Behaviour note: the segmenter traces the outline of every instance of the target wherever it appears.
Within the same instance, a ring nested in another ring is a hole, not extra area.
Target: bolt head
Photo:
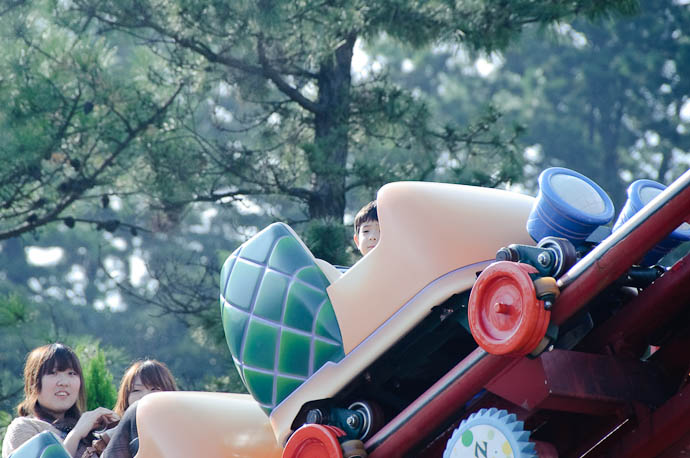
[[[310,424],[321,424],[323,421],[323,413],[318,409],[312,409],[307,413],[306,422]]]
[[[352,428],[356,428],[359,424],[359,418],[356,416],[358,415],[351,415],[346,419],[346,423]]]
[[[543,252],[538,255],[537,260],[539,264],[545,267],[548,266],[551,260],[549,255],[548,254],[548,253]]]

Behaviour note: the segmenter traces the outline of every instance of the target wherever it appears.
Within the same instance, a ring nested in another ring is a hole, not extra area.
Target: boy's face
[[[359,228],[358,232],[354,236],[354,241],[362,255],[365,255],[376,246],[379,240],[380,234],[379,224],[378,221],[365,221]]]

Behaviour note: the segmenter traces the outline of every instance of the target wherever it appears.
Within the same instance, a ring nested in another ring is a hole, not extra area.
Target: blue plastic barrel
[[[563,237],[571,241],[576,247],[582,244],[585,240],[597,227],[609,223],[615,214],[612,202],[608,195],[593,181],[579,173],[569,169],[558,167],[554,167],[544,170],[539,177],[539,192],[527,222],[527,231],[534,240],[538,242],[544,237],[551,236]]]
[[[614,231],[629,219],[664,190],[667,189],[665,185],[649,179],[642,179],[634,181],[628,188],[627,191],[628,198],[624,206],[613,227]],[[684,223],[653,248],[645,255],[640,264],[644,266],[650,266],[655,264],[671,250],[681,243],[690,240],[690,224]]]

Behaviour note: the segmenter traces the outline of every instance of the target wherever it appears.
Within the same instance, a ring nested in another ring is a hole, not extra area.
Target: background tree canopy
[[[493,2],[403,1],[358,2],[284,1],[251,2],[101,1],[80,0],[65,2],[42,1],[17,5],[3,14],[5,37],[11,50],[3,59],[3,74],[11,75],[4,86],[3,131],[8,132],[1,159],[12,166],[3,169],[2,205],[4,209],[0,239],[17,236],[61,218],[68,226],[81,219],[67,215],[75,203],[106,203],[110,195],[146,196],[146,210],[154,207],[165,222],[175,222],[186,204],[239,199],[249,195],[279,196],[297,205],[297,218],[343,218],[347,191],[367,186],[371,189],[394,179],[448,179],[482,185],[496,185],[521,177],[520,155],[514,144],[514,130],[496,124],[493,110],[465,125],[437,125],[426,104],[379,74],[353,82],[352,59],[357,39],[373,39],[384,33],[401,43],[417,47],[442,42],[461,42],[473,49],[494,49],[504,46],[528,24],[546,24],[578,14],[593,17],[608,11],[632,11],[636,1],[545,1],[520,0],[499,5]],[[102,221],[102,228],[115,229],[120,221]]]
[[[619,201],[627,182],[644,176],[668,183],[687,167],[688,87],[688,4],[672,0],[647,2],[640,9],[633,0],[393,1],[281,0],[184,2],[179,0],[0,1],[0,35],[4,51],[0,56],[0,246],[0,411],[10,412],[20,396],[22,359],[35,345],[58,339],[73,345],[98,345],[116,382],[130,361],[149,355],[167,363],[184,389],[240,390],[218,321],[218,266],[239,243],[274,220],[287,221],[299,231],[317,256],[338,264],[353,263],[350,218],[386,182],[405,179],[445,181],[485,186],[519,186],[531,192],[536,174],[547,165],[565,165],[592,177]],[[493,70],[480,73],[481,63],[492,63]],[[36,248],[58,250],[52,263],[47,252]]]
[[[689,146],[688,124],[690,117],[688,66],[688,2],[655,0],[642,3],[638,14],[609,21],[589,21],[579,18],[547,28],[529,28],[502,53],[486,54],[482,57],[491,62],[485,75],[465,71],[469,58],[464,52],[449,48],[410,55],[389,40],[374,46],[372,52],[395,57],[393,81],[409,89],[421,91],[431,99],[430,104],[452,119],[465,119],[484,103],[491,103],[508,119],[521,123],[526,127],[519,144],[529,147],[529,162],[525,171],[527,185],[543,169],[550,166],[564,166],[580,171],[600,184],[611,196],[619,210],[624,204],[626,186],[635,179],[648,178],[668,184],[690,166],[687,154]]]

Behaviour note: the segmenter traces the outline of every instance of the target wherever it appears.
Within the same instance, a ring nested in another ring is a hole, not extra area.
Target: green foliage
[[[690,89],[690,80],[687,76],[687,56],[690,50],[687,31],[690,24],[690,11],[687,6],[668,0],[658,0],[643,3],[638,16],[615,21],[603,20],[597,23],[575,21],[554,30],[549,41],[536,34],[525,34],[523,48],[515,48],[506,54],[506,61],[494,90],[498,104],[505,107],[508,102],[514,115],[527,124],[527,131],[523,141],[540,146],[540,169],[555,164],[578,170],[596,181],[611,195],[617,208],[621,208],[625,199],[625,189],[632,180],[647,177],[667,184],[687,169],[690,162],[681,152],[687,150],[690,143],[687,119],[683,120],[680,111]],[[531,104],[515,105],[516,99],[531,99]]]
[[[115,45],[94,34],[74,34],[60,23],[57,9],[49,2],[32,2],[9,10],[0,17],[2,23],[0,35],[6,50],[0,57],[0,70],[4,76],[0,91],[0,130],[4,139],[0,157],[4,165],[0,173],[2,213],[0,220],[0,240],[17,236],[61,219],[63,210],[74,208],[82,211],[90,205],[79,206],[106,192],[109,185],[132,190],[127,181],[120,179],[126,169],[133,175],[146,170],[135,166],[139,156],[135,139],[146,129],[154,127],[163,106],[176,92],[168,92],[160,80],[154,91],[144,92],[139,83],[146,80],[139,74],[119,71]],[[128,67],[136,72],[147,72],[140,67]]]
[[[457,17],[457,33],[475,49],[490,51],[505,49],[517,36],[521,32],[526,24],[547,25],[559,21],[566,21],[578,16],[585,16],[590,19],[633,14],[637,12],[639,7],[639,2],[634,0],[623,0],[612,2],[603,2],[595,0],[571,1],[550,0],[537,2],[531,1],[520,1],[502,2],[477,0],[471,1],[459,2],[456,13]]]
[[[299,204],[302,218],[344,218],[347,192],[362,186],[371,192],[383,182],[407,179],[455,180],[456,173],[446,174],[446,156],[463,163],[463,176],[487,185],[518,179],[500,156],[513,156],[513,132],[487,116],[460,126],[455,120],[439,125],[424,100],[390,82],[385,72],[375,72],[353,81],[352,66],[356,40],[374,39],[384,33],[409,47],[459,43],[473,50],[503,49],[529,24],[546,24],[580,15],[595,17],[614,12],[631,12],[637,5],[633,0],[514,1],[500,4],[488,1],[350,1],[278,0],[266,2],[240,2],[124,1],[81,0],[66,2],[46,1],[20,3],[0,17],[5,52],[0,59],[3,83],[0,87],[0,128],[5,142],[0,154],[4,167],[0,179],[0,240],[26,233],[59,220],[73,228],[75,223],[95,221],[95,228],[113,232],[135,225],[99,215],[96,209],[105,196],[135,196],[137,213],[147,228],[163,232],[172,229],[189,203],[274,196]],[[394,166],[360,166],[369,151],[382,151]],[[486,154],[492,159],[477,163],[467,159]]]
[[[1,444],[3,440],[6,432],[7,427],[12,420],[13,416],[8,412],[0,410],[0,442]]]
[[[236,371],[228,375],[220,377],[212,377],[207,379],[203,387],[205,391],[215,392],[238,393],[247,393],[247,389]]]
[[[634,179],[647,177],[668,184],[690,166],[686,153],[690,142],[688,122],[681,114],[689,89],[688,69],[690,12],[687,6],[670,0],[657,0],[639,5],[621,5],[625,13],[637,12],[634,17],[594,13],[595,21],[572,17],[546,27],[529,26],[507,49],[490,54],[441,45],[433,52],[410,53],[390,39],[371,42],[370,54],[387,56],[390,61],[391,78],[400,85],[423,94],[433,112],[471,126],[487,105],[498,112],[503,126],[516,123],[514,161],[509,154],[495,157],[508,170],[525,165],[523,186],[534,191],[536,174],[550,166],[564,166],[580,171],[600,184],[612,196],[616,208],[622,208],[626,186]],[[483,180],[501,167],[475,167]],[[493,71],[479,73],[479,63],[493,62]],[[541,13],[548,13],[549,5],[543,2]]]
[[[92,410],[98,407],[104,407],[112,409],[117,401],[117,389],[113,382],[113,377],[106,365],[106,357],[104,352],[97,344],[92,347],[81,346],[74,350],[78,352],[82,364],[87,400],[87,410]]]
[[[325,260],[332,264],[348,266],[352,264],[352,242],[351,229],[338,221],[331,219],[316,219],[309,221],[303,231],[302,238],[305,243],[310,249],[313,255],[317,258]]]
[[[28,312],[26,302],[17,293],[13,293],[6,296],[0,296],[0,328],[12,326],[25,322],[28,318]]]

